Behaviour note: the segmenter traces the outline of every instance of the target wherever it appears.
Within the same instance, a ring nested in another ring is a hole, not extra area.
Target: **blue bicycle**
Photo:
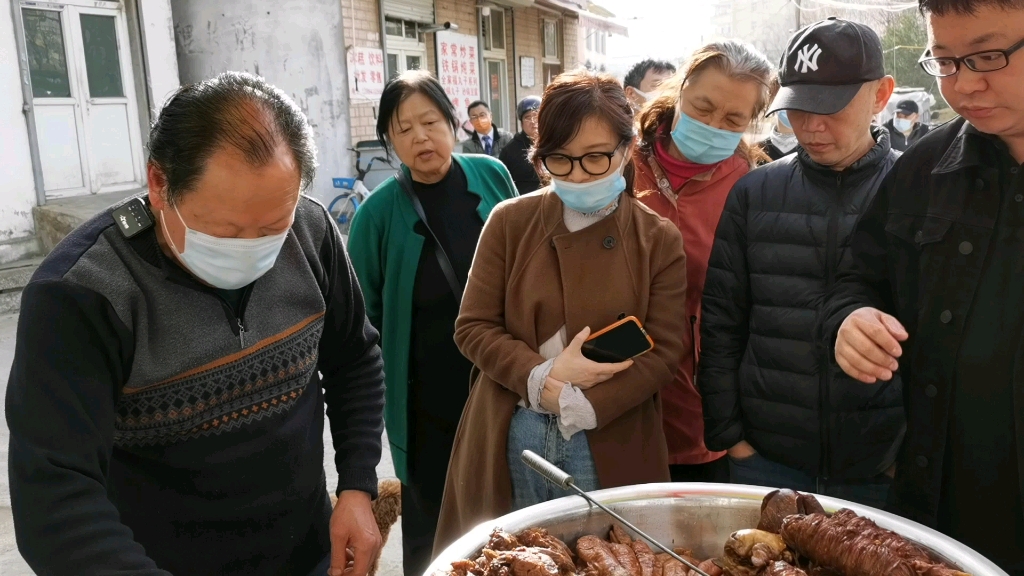
[[[356,168],[357,176],[353,178],[333,178],[333,187],[344,190],[332,200],[328,207],[328,211],[335,220],[342,235],[347,236],[352,219],[363,201],[369,196],[370,192],[363,183],[366,174],[370,172],[374,163],[378,161],[391,164],[386,158],[378,156],[372,158],[364,168],[360,167],[361,150],[350,148],[356,155]]]

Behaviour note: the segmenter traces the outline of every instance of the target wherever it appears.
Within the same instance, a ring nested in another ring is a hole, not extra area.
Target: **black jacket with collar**
[[[933,131],[899,160],[882,185],[875,200],[858,225],[851,246],[854,266],[839,275],[823,315],[823,333],[832,350],[839,326],[851,312],[866,305],[896,316],[909,333],[900,362],[908,424],[906,437],[900,455],[891,499],[896,512],[911,519],[932,526],[936,525],[957,360],[966,321],[990,246],[1000,206],[1000,164],[984,135],[960,117]],[[1024,472],[1024,378],[1024,344],[1018,351],[1017,372],[1013,379],[1015,411],[1018,467]],[[1019,489],[1024,498],[1024,481]]]
[[[919,140],[930,131],[929,127],[923,123],[917,122],[914,126],[909,137],[895,127],[893,119],[891,119],[883,125],[889,132],[892,149],[900,151],[904,151]]]
[[[831,361],[816,332],[818,315],[836,275],[853,267],[847,246],[857,219],[863,213],[898,154],[890,150],[887,132],[875,129],[876,145],[856,163],[841,173],[815,163],[803,150],[756,169],[738,181],[730,194],[716,232],[703,293],[700,360],[697,382],[703,397],[706,445],[710,450],[725,450],[746,439],[765,458],[817,477],[844,479],[875,477],[893,463],[905,427],[900,380],[869,388],[850,379]]]
[[[534,166],[528,159],[529,151],[533,144],[526,132],[519,132],[501,152],[498,159],[508,168],[517,189],[520,195],[531,193],[541,188],[540,178]]]

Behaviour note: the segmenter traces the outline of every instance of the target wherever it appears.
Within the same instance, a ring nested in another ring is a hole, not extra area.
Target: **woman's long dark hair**
[[[537,172],[544,177],[542,158],[559,150],[576,137],[584,121],[591,117],[605,120],[622,143],[634,138],[633,114],[622,85],[611,75],[593,73],[582,69],[560,74],[547,86],[543,94],[538,116],[539,136],[530,158]],[[632,155],[627,155],[623,174],[627,184],[626,191],[633,196],[634,169]]]

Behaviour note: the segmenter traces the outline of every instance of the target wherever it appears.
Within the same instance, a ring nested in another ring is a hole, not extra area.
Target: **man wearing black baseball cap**
[[[919,105],[911,99],[901,100],[897,105],[894,118],[885,123],[884,127],[889,130],[892,149],[903,151],[916,142],[929,132],[929,127],[919,122]]]
[[[905,423],[899,380],[873,388],[863,386],[832,366],[816,335],[818,317],[831,278],[852,266],[845,249],[857,218],[866,209],[897,154],[891,151],[887,130],[871,125],[873,117],[886,106],[895,84],[883,71],[881,42],[871,28],[852,22],[831,18],[803,28],[792,37],[781,65],[781,88],[770,108],[774,113],[785,109],[800,146],[795,153],[752,171],[734,186],[716,232],[703,297],[699,383],[704,405],[706,447],[729,452],[731,481],[826,494],[878,507],[884,506],[891,480],[886,474],[895,461]]]
[[[927,48],[919,62],[926,73],[936,77],[944,99],[961,117],[931,131],[898,160],[857,226],[848,251],[855,267],[838,275],[823,315],[823,337],[834,342],[835,359],[845,372],[874,389],[897,373],[902,375],[908,424],[893,483],[893,510],[911,519],[933,527],[977,550],[1013,576],[1024,574],[1024,272],[1024,0],[918,0],[928,28]]]

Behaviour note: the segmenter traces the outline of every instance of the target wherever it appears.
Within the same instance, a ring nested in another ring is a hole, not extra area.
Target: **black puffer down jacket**
[[[731,192],[716,232],[703,296],[700,361],[697,383],[703,398],[707,448],[723,451],[745,440],[768,459],[818,477],[841,479],[870,478],[882,472],[894,462],[905,428],[900,379],[868,386],[848,378],[831,360],[817,327],[826,294],[837,273],[852,266],[848,245],[857,219],[866,209],[899,153],[891,150],[887,130],[875,128],[875,148],[842,173],[817,164],[803,151],[754,170],[737,182]]]

